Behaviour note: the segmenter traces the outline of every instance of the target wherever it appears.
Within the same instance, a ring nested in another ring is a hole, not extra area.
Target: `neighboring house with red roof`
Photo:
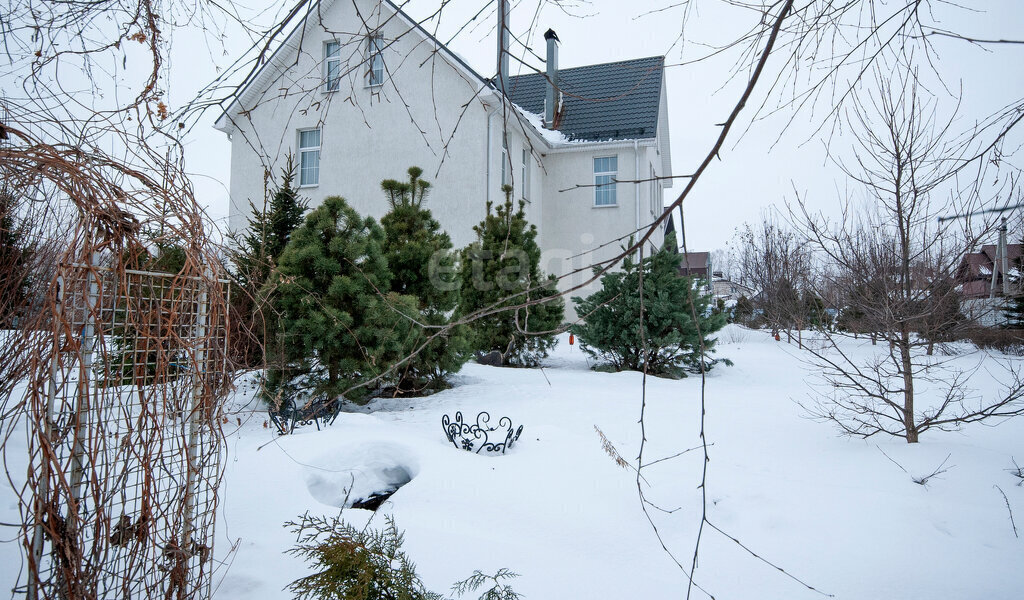
[[[703,279],[707,293],[713,293],[712,281],[713,277],[712,264],[710,256],[710,252],[689,252],[682,253],[679,269],[678,267],[679,274],[683,276],[694,277]]]
[[[969,318],[983,325],[994,326],[1004,322],[1003,310],[1005,302],[1004,287],[1004,278],[1008,277],[1010,295],[1020,294],[1022,289],[1021,274],[1022,256],[1024,256],[1024,244],[1007,244],[1008,270],[1005,274],[996,260],[996,244],[983,245],[979,251],[966,254],[962,260],[957,273],[957,279],[963,299],[960,310]],[[995,287],[993,293],[993,278]]]
[[[992,293],[993,278],[995,274],[995,297],[1003,297],[1003,286],[1004,274],[1000,266],[996,265],[996,245],[988,244],[981,247],[980,251],[966,254],[962,261],[957,275],[963,297],[969,299],[989,298]],[[1020,293],[1020,275],[1021,259],[1024,254],[1024,244],[1007,244],[1007,256],[1009,264],[1009,272],[1010,282],[1013,287],[1010,293]]]

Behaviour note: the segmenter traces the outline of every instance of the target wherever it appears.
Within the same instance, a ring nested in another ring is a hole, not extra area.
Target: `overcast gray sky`
[[[549,2],[522,0],[512,3],[512,32],[540,55],[544,55],[543,32],[550,26],[561,38],[560,66],[568,67],[665,54],[674,173],[690,174],[707,152],[746,82],[745,76],[729,77],[738,55],[733,52],[693,64],[683,64],[709,51],[705,44],[722,43],[740,32],[751,15],[717,0],[694,0],[684,44],[679,39],[684,7],[670,0],[655,0],[575,2],[568,12]],[[721,155],[698,185],[684,207],[690,250],[709,250],[724,247],[741,224],[758,220],[765,207],[779,206],[797,190],[823,211],[835,215],[840,197],[857,194],[827,156],[824,140],[829,139],[832,152],[841,155],[849,150],[853,141],[848,130],[833,130],[826,115],[833,105],[826,102],[795,115],[789,108],[751,123],[757,105],[750,104]],[[937,38],[931,63],[954,94],[946,93],[933,78],[925,79],[938,98],[940,115],[949,114],[962,95],[957,128],[967,128],[979,118],[1024,95],[1024,45],[976,45],[957,40]],[[176,34],[169,70],[172,104],[187,101],[196,88],[240,56],[251,43],[240,29],[227,29],[223,48],[210,49],[200,34],[185,32]],[[211,128],[217,113],[210,111],[186,140],[188,164],[195,178],[198,195],[214,217],[226,217],[230,148],[225,135]],[[484,76],[495,73],[494,0],[453,0],[445,7],[438,37],[443,40],[487,6],[475,22],[459,34],[450,46]],[[940,12],[926,16],[937,25],[979,38],[1021,38],[1024,21],[1019,1],[995,0],[983,3],[989,11],[981,13],[942,3]],[[408,13],[421,18],[437,9],[438,0],[414,0],[406,5]],[[267,8],[258,17],[264,24],[293,3],[256,0]],[[673,200],[682,187],[679,183],[665,195]],[[768,98],[769,107],[777,105],[780,95]],[[527,61],[539,67],[539,61],[523,53]],[[1018,133],[1011,146],[1024,140]]]

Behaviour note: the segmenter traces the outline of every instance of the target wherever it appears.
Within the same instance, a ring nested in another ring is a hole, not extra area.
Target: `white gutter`
[[[657,145],[656,139],[652,138],[646,138],[642,140],[635,139],[630,141],[615,140],[600,142],[573,142],[557,145],[546,144],[551,148],[544,153],[546,154],[555,154],[577,152],[584,152],[597,150],[620,149],[627,149],[637,147],[635,146],[649,147]]]
[[[486,126],[487,131],[486,140],[486,145],[485,158],[486,162],[485,167],[485,199],[488,204],[491,200],[490,196],[491,188],[490,168],[491,158],[491,120],[494,112],[488,111],[487,113]]]

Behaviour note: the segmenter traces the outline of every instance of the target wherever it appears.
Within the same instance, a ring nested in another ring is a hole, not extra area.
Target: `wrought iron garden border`
[[[482,452],[503,454],[514,445],[521,435],[523,428],[523,424],[515,429],[510,418],[506,416],[500,418],[496,427],[490,427],[490,414],[486,411],[482,411],[477,415],[475,423],[464,422],[462,413],[458,410],[455,414],[454,422],[446,413],[442,418],[442,423],[447,439],[457,448],[478,454]],[[505,432],[501,442],[491,441],[491,435],[501,431]]]

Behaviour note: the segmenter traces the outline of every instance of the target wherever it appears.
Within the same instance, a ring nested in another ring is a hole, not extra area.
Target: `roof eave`
[[[235,130],[234,124],[228,117],[227,110],[218,117],[213,126],[217,130],[229,135]]]
[[[550,153],[564,153],[588,151],[596,149],[631,148],[634,146],[634,142],[639,146],[647,147],[656,146],[658,142],[656,137],[648,138],[634,138],[618,140],[594,141],[572,141],[561,144],[551,145]]]

